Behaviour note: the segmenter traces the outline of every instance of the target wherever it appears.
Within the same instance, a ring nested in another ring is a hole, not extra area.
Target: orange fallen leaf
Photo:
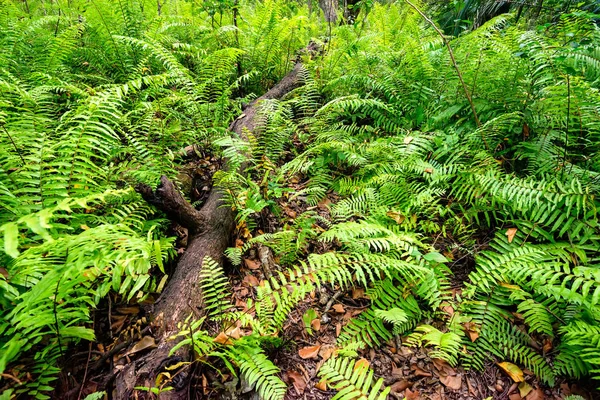
[[[524,380],[523,371],[516,365],[509,362],[503,362],[496,364],[515,382],[523,382]]]
[[[449,375],[447,376],[440,376],[440,382],[450,389],[457,390],[461,389],[462,385],[462,376],[458,375],[453,376]]]
[[[322,391],[327,391],[327,382],[325,380],[321,380],[320,382],[315,385],[315,388]]]
[[[370,365],[370,363],[367,359],[363,358],[361,358],[355,363],[354,368],[355,371],[359,370],[368,369]]]
[[[260,269],[261,264],[257,261],[248,259],[244,259],[244,262],[248,269],[249,268],[251,270],[255,270]]]
[[[220,332],[212,341],[223,345],[232,345],[233,343],[230,339],[224,332]]]
[[[321,347],[321,348],[319,352],[319,356],[324,360],[322,361],[326,361],[332,356],[336,349],[333,345],[326,344]]]
[[[517,228],[508,228],[506,232],[506,234],[508,238],[508,242],[511,243],[513,240],[518,230]]]
[[[426,167],[424,171],[427,173],[432,174],[433,172],[433,168],[429,167],[427,169]]]
[[[362,288],[355,288],[353,289],[352,290],[352,296],[351,294],[352,299],[360,299],[367,298],[369,297],[365,296],[365,290]]]
[[[310,324],[313,329],[318,332],[319,330],[320,332],[321,324],[321,320],[318,318],[314,319],[313,319]]]
[[[318,356],[319,351],[321,347],[321,345],[315,345],[313,346],[304,347],[298,351],[299,356],[303,359],[312,359],[310,358],[316,359]]]
[[[334,304],[332,308],[338,313],[344,313],[345,311],[343,305],[339,304]]]
[[[235,327],[235,328],[228,330],[226,333],[227,336],[234,339],[239,339],[241,336],[241,332],[239,327]]]

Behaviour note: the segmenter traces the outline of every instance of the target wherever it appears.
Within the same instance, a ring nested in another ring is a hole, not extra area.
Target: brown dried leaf
[[[369,297],[365,296],[365,290],[362,288],[355,288],[353,289],[352,290],[352,296],[351,294],[352,299],[366,299]]]
[[[531,391],[525,398],[525,400],[544,400],[545,398],[545,396],[543,390],[539,388],[536,389]]]
[[[434,168],[429,167],[427,168],[425,168],[424,172],[431,174],[432,174],[434,170],[432,169]]]
[[[310,324],[312,328],[313,329],[318,332],[319,330],[320,332],[321,324],[321,320],[318,318],[314,319],[313,319]]]
[[[450,389],[457,390],[459,390],[462,386],[462,379],[461,375],[457,375],[453,376],[452,375],[449,375],[445,376],[440,376],[440,382]]]
[[[0,268],[0,275],[4,276],[4,278],[8,279],[9,275],[6,269],[1,267]]]
[[[251,287],[254,287],[259,285],[259,280],[253,275],[249,274],[244,277],[243,282],[244,283]]]
[[[420,394],[416,389],[413,393],[408,387],[405,391],[404,395],[406,400],[419,400],[420,398]]]
[[[508,238],[508,242],[511,244],[518,230],[517,228],[508,228],[506,232],[506,234]]]
[[[338,313],[344,313],[345,311],[344,306],[340,304],[336,304],[331,307]]]
[[[406,380],[400,380],[392,385],[391,388],[391,392],[398,393],[400,393],[407,389],[407,388],[411,388],[413,385],[413,383]]]
[[[259,261],[248,259],[244,259],[244,262],[247,268],[248,268],[251,270],[255,270],[260,269],[261,265]]]
[[[224,332],[220,332],[213,340],[215,342],[224,345],[232,345],[233,343],[230,339]]]
[[[479,336],[479,327],[475,324],[471,322],[468,322],[463,324],[464,329],[467,334],[472,342],[475,342]]]
[[[326,361],[332,356],[336,349],[333,345],[326,344],[321,347],[321,348],[319,352],[319,356],[324,360],[322,361]]]
[[[509,362],[503,362],[496,364],[515,382],[523,382],[524,380],[523,371],[516,365]]]
[[[415,373],[416,376],[428,377],[432,377],[432,374],[422,369],[415,364],[416,365],[412,365],[411,368]]]
[[[321,345],[315,345],[313,346],[304,347],[298,351],[299,356],[303,359],[316,359],[318,358],[318,354],[321,347]]]
[[[292,370],[287,372],[287,376],[290,382],[291,382],[299,395],[303,394],[306,388],[307,384],[303,376],[298,372]]]
[[[130,355],[147,349],[154,348],[156,347],[156,343],[153,337],[149,336],[145,336],[139,340],[125,355]]]
[[[509,395],[509,400],[521,400],[522,398],[520,394],[518,393],[514,393]]]
[[[118,313],[128,315],[126,314],[134,315],[139,313],[141,311],[140,310],[139,306],[125,306],[121,307],[117,307],[117,310],[116,310]]]

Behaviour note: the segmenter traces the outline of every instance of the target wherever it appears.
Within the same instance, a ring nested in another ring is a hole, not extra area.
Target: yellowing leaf
[[[508,230],[507,228],[506,234],[508,238],[508,242],[511,244],[518,230],[516,229],[518,228],[509,228]]]
[[[519,392],[522,398],[526,397],[533,389],[527,382],[520,382],[518,386]]]
[[[509,362],[503,362],[496,364],[515,382],[524,382],[524,380],[523,371],[516,365]]]
[[[405,216],[397,212],[392,211],[388,211],[386,214],[387,216],[391,218],[399,224],[401,224],[404,222],[405,218]]]
[[[406,145],[410,144],[413,140],[414,138],[410,136],[406,136],[408,137],[405,137],[403,141]]]

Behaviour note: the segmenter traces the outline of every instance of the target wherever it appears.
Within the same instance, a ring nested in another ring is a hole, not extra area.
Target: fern
[[[330,384],[338,392],[332,399],[343,399],[347,400],[352,399],[385,399],[390,391],[390,387],[383,387],[383,377],[373,383],[373,371],[369,368],[368,363],[361,361],[357,362],[347,357],[332,357],[319,369],[319,376]]]

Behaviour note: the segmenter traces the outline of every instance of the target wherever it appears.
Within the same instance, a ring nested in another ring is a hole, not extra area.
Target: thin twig
[[[479,119],[471,96],[457,63],[452,49],[449,42],[444,34],[430,18],[422,11],[415,5],[409,0],[405,0],[408,4],[420,14],[434,29],[442,39],[444,43],[447,48],[454,68],[461,83],[465,96],[469,103],[476,123],[478,128],[482,125]],[[489,146],[482,131],[481,135],[485,146],[487,150],[489,150]]]
[[[83,392],[84,387],[88,372],[89,368],[90,358],[91,360],[92,348],[92,342],[89,343],[89,348],[88,355],[85,368],[84,374],[80,388],[77,398],[77,400],[80,400]]]
[[[19,156],[22,162],[23,166],[26,164],[25,161],[25,160],[18,148],[12,137],[4,125],[1,126],[8,137],[12,144],[15,150]]]

